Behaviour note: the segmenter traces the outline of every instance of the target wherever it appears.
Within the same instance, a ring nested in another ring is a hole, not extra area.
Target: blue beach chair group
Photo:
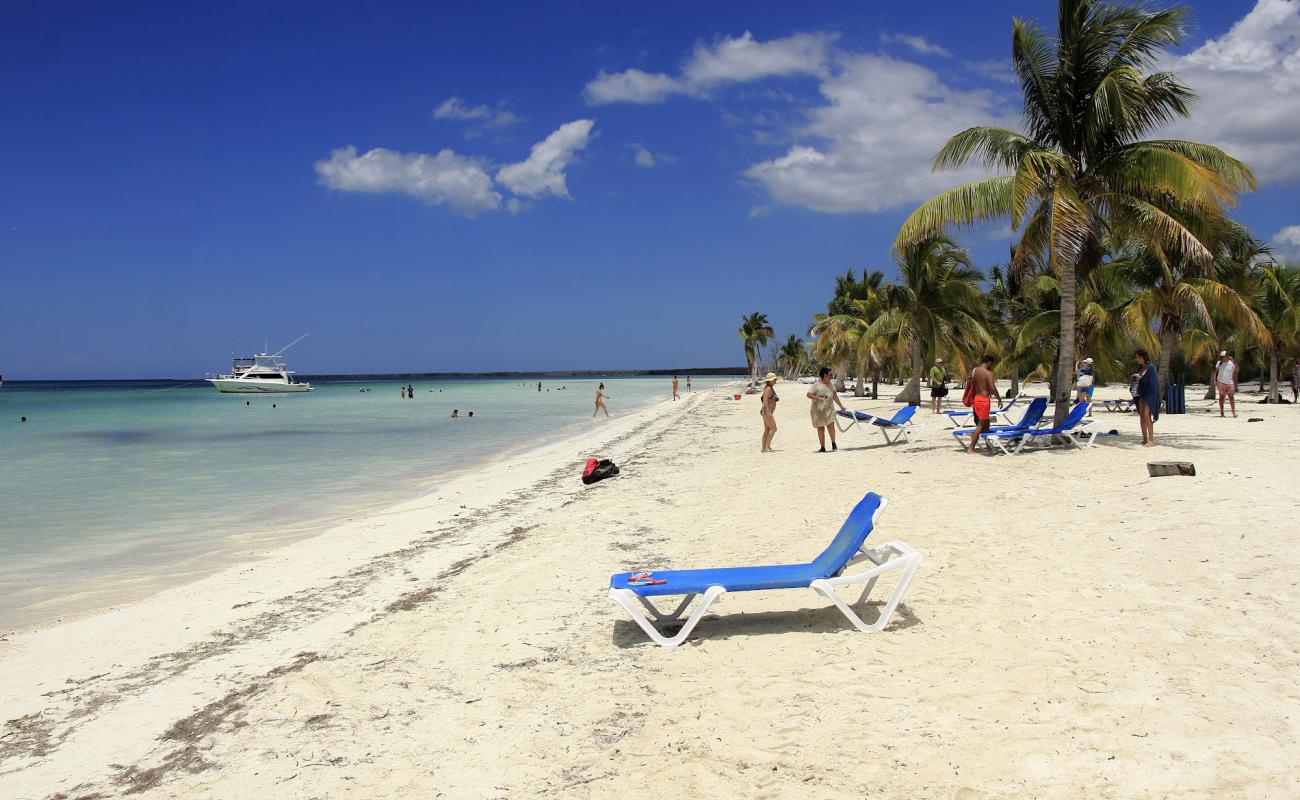
[[[955,428],[960,429],[964,427],[970,427],[974,421],[974,411],[969,409],[941,412]],[[1009,413],[1019,400],[1023,399],[1023,395],[1013,398],[1001,408],[990,411],[990,417],[995,420],[999,418],[1009,419]]]
[[[1019,453],[1031,445],[1045,444],[1049,445],[1058,440],[1079,448],[1092,446],[1100,430],[1088,428],[1091,422],[1087,417],[1090,403],[1080,403],[1075,405],[1060,425],[1040,425],[1047,407],[1047,399],[1036,398],[1030,402],[1020,422],[1010,425],[994,426],[980,436],[980,441],[1004,454]],[[974,428],[952,430],[951,434],[959,440],[974,434]]]
[[[904,439],[909,444],[919,439],[924,431],[925,425],[912,420],[919,406],[909,405],[902,408],[890,418],[874,415],[861,411],[837,410],[836,426],[842,433],[859,424],[875,426],[885,438],[887,444],[892,444]],[[846,423],[841,423],[840,418],[850,420]]]
[[[725,592],[736,592],[804,588],[812,589],[830,600],[860,632],[877,632],[888,626],[922,559],[917,551],[897,540],[872,548],[865,544],[887,502],[876,493],[868,493],[858,502],[828,547],[808,563],[766,566],[623,573],[611,576],[609,595],[656,644],[671,648],[685,641],[713,602]],[[852,606],[864,604],[881,576],[899,570],[899,582],[874,623],[865,623]],[[683,597],[673,612],[661,613],[649,598]],[[838,588],[865,585],[855,604],[846,603],[837,593]],[[657,629],[647,614],[658,624],[682,624],[674,636],[666,636]],[[683,613],[697,596],[702,598],[693,612],[682,622]],[[845,574],[848,568],[866,563],[869,568]]]

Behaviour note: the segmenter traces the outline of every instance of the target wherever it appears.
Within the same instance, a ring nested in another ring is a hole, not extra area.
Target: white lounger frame
[[[1003,454],[1015,454],[1027,449],[1032,441],[1054,439],[1058,437],[1066,439],[1070,445],[1081,449],[1092,446],[1101,430],[1092,426],[1093,420],[1085,419],[1072,429],[1049,436],[1045,435],[1023,435],[1015,438],[990,436],[982,440],[990,444]]]
[[[910,419],[902,425],[878,425],[870,421],[860,420],[855,416],[844,425],[839,421],[847,419],[838,414],[834,417],[836,426],[842,432],[846,432],[856,425],[870,426],[879,429],[888,444],[894,444],[905,437],[907,445],[919,440],[925,429],[925,423],[915,423]],[[876,419],[887,422],[885,418],[872,415]],[[895,431],[894,435],[891,439],[889,431]]]
[[[858,630],[867,633],[880,631],[889,624],[914,575],[922,560],[920,553],[902,542],[895,540],[876,548],[862,547],[845,568],[868,560],[874,564],[872,568],[852,574],[813,580],[809,587],[831,601]],[[703,592],[701,602],[684,622],[680,631],[672,637],[663,636],[645,615],[643,609],[651,615],[656,623],[676,624],[697,594],[687,594],[674,611],[667,614],[662,613],[646,598],[628,589],[610,588],[608,596],[620,605],[655,643],[668,648],[681,644],[690,634],[713,602],[727,590],[715,584]],[[866,583],[855,605],[866,603],[880,576],[901,569],[902,573],[897,586],[875,622],[869,625],[837,593],[837,588]]]

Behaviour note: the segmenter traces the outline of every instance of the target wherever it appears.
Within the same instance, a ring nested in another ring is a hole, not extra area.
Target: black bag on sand
[[[582,478],[583,483],[589,485],[610,477],[616,476],[621,473],[619,467],[611,461],[607,459],[598,460],[594,459],[588,459]]]

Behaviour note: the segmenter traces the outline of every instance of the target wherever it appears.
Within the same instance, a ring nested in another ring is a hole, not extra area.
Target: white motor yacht
[[[310,383],[295,381],[282,356],[283,352],[307,336],[305,335],[274,354],[262,353],[253,356],[232,359],[231,373],[205,378],[223,393],[293,393],[308,392],[313,389]]]

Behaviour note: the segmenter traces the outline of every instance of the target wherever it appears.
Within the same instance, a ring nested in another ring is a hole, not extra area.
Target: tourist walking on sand
[[[930,393],[932,408],[932,413],[940,413],[943,398],[949,393],[946,385],[947,375],[943,360],[937,358],[929,372],[930,384]]]
[[[777,430],[777,426],[774,416],[774,412],[779,398],[775,390],[774,385],[779,378],[775,373],[769,372],[764,379],[764,386],[760,399],[761,404],[760,411],[764,427],[761,452],[772,452],[771,443]]]
[[[604,401],[605,389],[603,382],[601,382],[598,387],[595,397],[595,409],[592,416],[595,417],[599,411],[604,410],[606,418],[610,416]]]
[[[973,393],[972,410],[975,421],[975,426],[968,452],[975,454],[980,435],[988,431],[991,420],[991,396],[997,397],[999,404],[1002,402],[992,370],[995,360],[992,355],[985,355],[973,372],[970,379],[973,385]]]
[[[675,401],[679,399],[679,385],[678,376],[674,374],[672,381],[672,399]]]
[[[1160,404],[1158,368],[1150,360],[1148,352],[1144,349],[1137,349],[1135,353],[1135,360],[1139,369],[1135,376],[1136,386],[1135,394],[1138,406],[1142,436],[1142,445],[1148,447],[1155,446],[1153,423],[1158,420]]]
[[[832,451],[838,450],[836,442],[835,414],[834,407],[845,408],[832,384],[833,374],[829,368],[823,367],[819,372],[819,379],[806,395],[811,401],[811,415],[812,425],[816,429],[820,446],[819,452],[826,452],[825,434],[829,433]]]
[[[1087,402],[1091,404],[1095,386],[1095,372],[1092,358],[1088,357],[1083,360],[1078,370],[1076,403]],[[1090,404],[1088,416],[1092,416],[1092,408]]]
[[[1229,401],[1233,418],[1237,416],[1235,410],[1235,393],[1237,388],[1238,366],[1230,353],[1225,350],[1219,354],[1219,358],[1216,368],[1216,386],[1221,418],[1225,416],[1224,410],[1225,398]]]

